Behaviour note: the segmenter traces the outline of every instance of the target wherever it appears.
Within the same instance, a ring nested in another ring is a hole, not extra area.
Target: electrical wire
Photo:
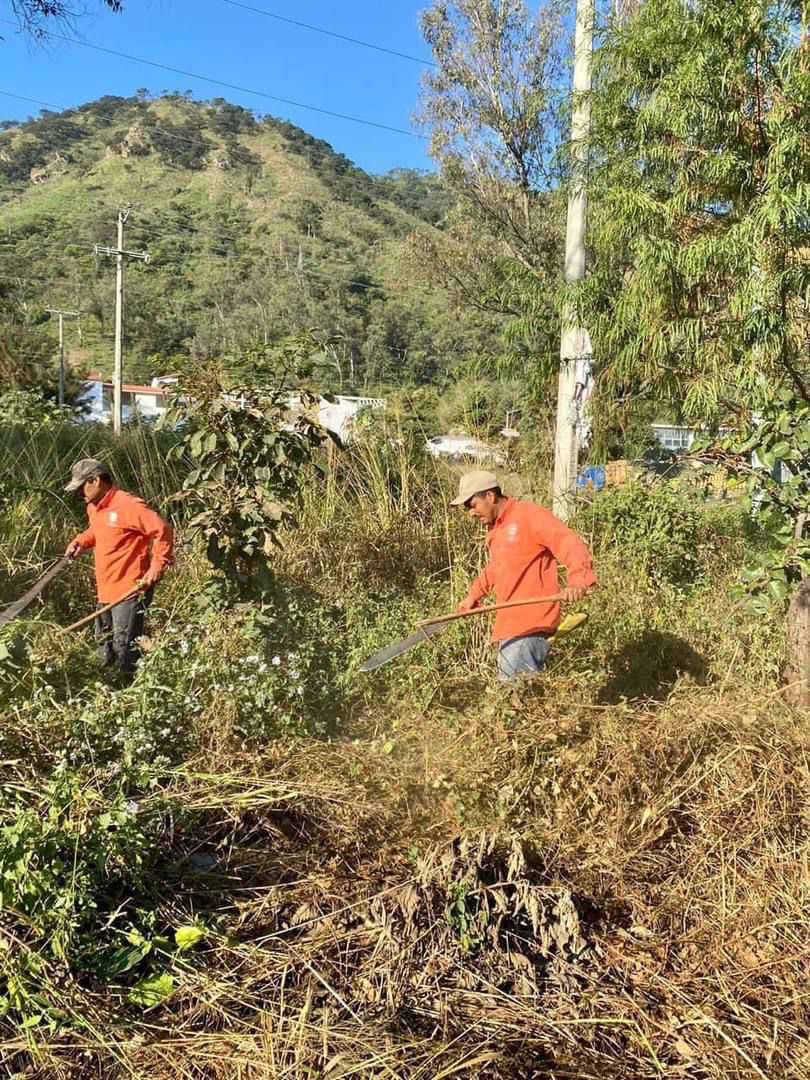
[[[360,39],[310,24],[235,0],[223,0],[224,3],[285,23],[383,53],[428,66],[437,66],[433,60],[419,57]]]
[[[50,30],[43,30],[42,35],[99,52],[173,73],[243,93],[340,119],[422,140],[426,137],[416,132],[371,120],[346,114],[271,94],[264,91],[232,83],[210,76],[182,69],[160,62],[112,49]],[[0,23],[17,26],[14,20],[0,18]]]

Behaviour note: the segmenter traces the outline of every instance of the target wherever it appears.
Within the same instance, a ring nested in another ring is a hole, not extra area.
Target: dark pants
[[[152,589],[149,590],[119,604],[107,611],[95,617],[95,636],[99,655],[105,666],[115,666],[124,674],[130,677],[134,674],[135,666],[139,653],[135,641],[143,633],[144,617],[152,597]]]

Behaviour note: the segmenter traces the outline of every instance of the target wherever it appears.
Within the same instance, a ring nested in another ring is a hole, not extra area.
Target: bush
[[[573,527],[585,535],[590,534],[595,551],[621,553],[621,559],[627,570],[652,586],[669,585],[687,587],[700,581],[705,571],[698,548],[703,530],[701,505],[694,497],[665,483],[646,483],[634,482],[621,487],[608,488],[596,494],[591,503],[578,512]]]
[[[60,1019],[58,983],[97,970],[105,949],[119,946],[121,929],[131,930],[150,915],[154,902],[145,895],[147,879],[160,850],[137,801],[131,798],[128,782],[120,775],[103,779],[98,772],[87,777],[63,764],[48,777],[19,775],[4,786],[0,799],[4,824],[0,834],[0,894],[6,927],[13,929],[0,953],[0,1013],[15,1016],[27,1027]]]

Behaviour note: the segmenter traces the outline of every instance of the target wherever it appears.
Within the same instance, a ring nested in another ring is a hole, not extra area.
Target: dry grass
[[[389,670],[351,699],[357,711],[336,740],[275,741],[260,755],[235,749],[225,704],[211,720],[205,755],[166,775],[154,803],[182,808],[165,814],[164,832],[173,857],[158,888],[156,926],[177,927],[199,917],[210,930],[201,949],[178,961],[175,992],[162,1004],[141,1013],[125,1004],[125,986],[67,984],[59,989],[69,1023],[50,1040],[38,1027],[0,1042],[0,1075],[69,1080],[258,1080],[332,1078],[431,1080],[447,1077],[535,1080],[562,1078],[709,1080],[804,1079],[810,1074],[807,907],[810,895],[808,716],[792,710],[766,685],[779,661],[757,654],[766,639],[752,622],[732,621],[732,601],[716,587],[707,602],[639,592],[632,578],[613,574],[613,586],[590,601],[593,628],[512,706],[491,682],[483,624],[471,631],[464,664],[458,652],[415,653],[411,669]],[[445,603],[453,581],[465,581],[475,560],[463,521],[431,510],[430,491],[415,509],[410,503],[419,475],[400,461],[401,482],[370,512],[347,514],[344,487],[326,492],[326,508],[311,506],[307,541],[284,555],[293,577],[330,581],[357,633],[393,634],[419,605]],[[54,732],[19,732],[30,754],[49,751]],[[371,458],[381,492],[389,492],[386,457]],[[190,856],[206,853],[212,863],[206,873],[189,873]],[[399,589],[392,618],[368,629],[362,620],[387,617],[386,599]],[[621,693],[653,693],[658,700],[621,702]],[[710,657],[703,664],[701,641],[711,639]]]
[[[807,831],[810,815],[807,718],[786,708],[780,697],[685,686],[662,704],[603,706],[578,698],[562,677],[542,690],[527,689],[521,708],[511,711],[497,703],[459,713],[452,688],[421,713],[403,705],[386,723],[396,745],[383,753],[383,738],[286,748],[232,765],[228,777],[191,768],[173,777],[172,788],[194,812],[194,834],[177,825],[177,852],[214,851],[220,865],[204,882],[166,887],[165,907],[224,916],[201,963],[188,967],[173,998],[138,1021],[123,1015],[111,1026],[108,999],[83,998],[83,1012],[100,1033],[66,1045],[43,1045],[37,1059],[4,1047],[10,1072],[27,1060],[26,1076],[202,1078],[351,1077],[564,1077],[803,1078],[810,1074],[807,907],[810,897]]]

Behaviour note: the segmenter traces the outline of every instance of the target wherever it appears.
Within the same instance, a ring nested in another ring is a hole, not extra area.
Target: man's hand
[[[163,568],[155,569],[150,567],[143,576],[140,581],[140,583],[143,588],[149,588],[155,585],[161,578],[163,574]]]
[[[71,541],[67,546],[64,554],[70,558],[74,558],[81,554],[83,549],[81,545],[74,541]]]
[[[478,607],[478,600],[467,597],[462,600],[458,606],[458,612],[465,612],[470,611]]]
[[[561,593],[564,602],[569,603],[573,603],[578,601],[583,598],[587,590],[582,587],[570,586],[566,586]]]

